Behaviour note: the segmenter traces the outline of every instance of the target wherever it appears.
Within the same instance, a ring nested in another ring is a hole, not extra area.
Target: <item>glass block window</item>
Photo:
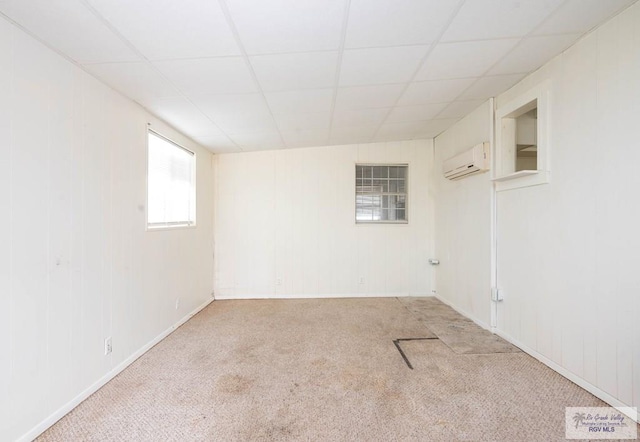
[[[408,222],[407,211],[407,179],[408,165],[380,165],[358,164],[356,168],[356,223],[404,223]]]

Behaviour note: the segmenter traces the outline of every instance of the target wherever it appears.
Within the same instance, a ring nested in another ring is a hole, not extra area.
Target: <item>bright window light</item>
[[[184,148],[149,130],[148,137],[148,228],[163,228],[195,225],[196,203],[195,172],[195,154]]]

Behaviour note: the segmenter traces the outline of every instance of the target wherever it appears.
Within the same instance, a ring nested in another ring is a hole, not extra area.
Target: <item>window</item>
[[[356,165],[356,223],[407,223],[407,165]]]
[[[149,130],[148,137],[148,210],[147,215],[149,228],[187,226],[195,225],[195,154],[157,134]]]

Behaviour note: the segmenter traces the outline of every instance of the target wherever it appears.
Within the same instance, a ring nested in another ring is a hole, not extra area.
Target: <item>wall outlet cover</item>
[[[112,352],[112,339],[111,337],[107,337],[104,342],[104,352],[105,356],[111,354]]]

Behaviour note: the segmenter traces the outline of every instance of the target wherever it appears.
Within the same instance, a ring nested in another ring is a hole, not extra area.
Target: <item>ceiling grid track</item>
[[[464,4],[466,0],[461,0],[454,9],[449,18],[439,33],[431,44],[427,52],[423,57],[409,80],[405,85],[393,106],[389,110],[387,114],[383,119],[372,138],[375,139],[382,126],[389,117],[393,109],[397,107],[400,100],[416,77],[440,40],[451,24]]]
[[[351,5],[351,0],[346,0],[345,2],[343,23],[340,44],[338,51],[338,57],[334,81],[333,92],[330,113],[329,125],[327,139],[327,144],[329,144],[332,136],[334,114],[340,80],[342,60],[343,58],[345,44],[348,27],[349,17],[349,13]]]
[[[391,0],[278,0],[270,3],[257,0],[191,0],[179,4],[168,0],[141,0],[134,2],[112,2],[108,0],[50,1],[28,0],[1,3],[0,16],[87,73],[136,103],[183,134],[214,153],[434,138],[486,100],[496,97],[572,45],[592,29],[634,4],[635,0],[508,0],[407,0],[399,3]]]
[[[233,143],[237,145],[226,133],[220,126],[207,115],[200,110],[187,95],[168,78],[141,52],[108,21],[103,17],[101,13],[94,8],[87,0],[80,0],[81,3],[102,23],[148,66],[158,75],[179,92],[180,96],[190,103],[226,137]],[[94,76],[91,72],[87,72],[82,65],[78,65],[90,75]],[[138,103],[152,114],[143,103]],[[166,120],[166,123],[173,127],[172,123]],[[99,63],[91,63],[95,65]]]
[[[246,65],[260,93],[260,95],[273,121],[274,125],[282,143],[283,147],[286,146],[286,143],[276,119],[267,99],[253,67],[235,24],[232,18],[225,0],[219,0],[222,11],[232,32],[240,50]]]
[[[566,0],[562,3],[561,3],[536,26],[533,28],[526,34],[520,38],[519,42],[514,45],[505,55],[490,66],[471,84],[467,88],[463,90],[454,98],[453,102],[459,101],[459,98],[463,96],[467,91],[472,89],[478,82],[487,77],[487,73],[490,72],[506,58],[522,45],[526,38],[534,34],[535,31],[540,28],[559,10],[570,0]],[[447,108],[445,107],[435,116],[436,120]]]

